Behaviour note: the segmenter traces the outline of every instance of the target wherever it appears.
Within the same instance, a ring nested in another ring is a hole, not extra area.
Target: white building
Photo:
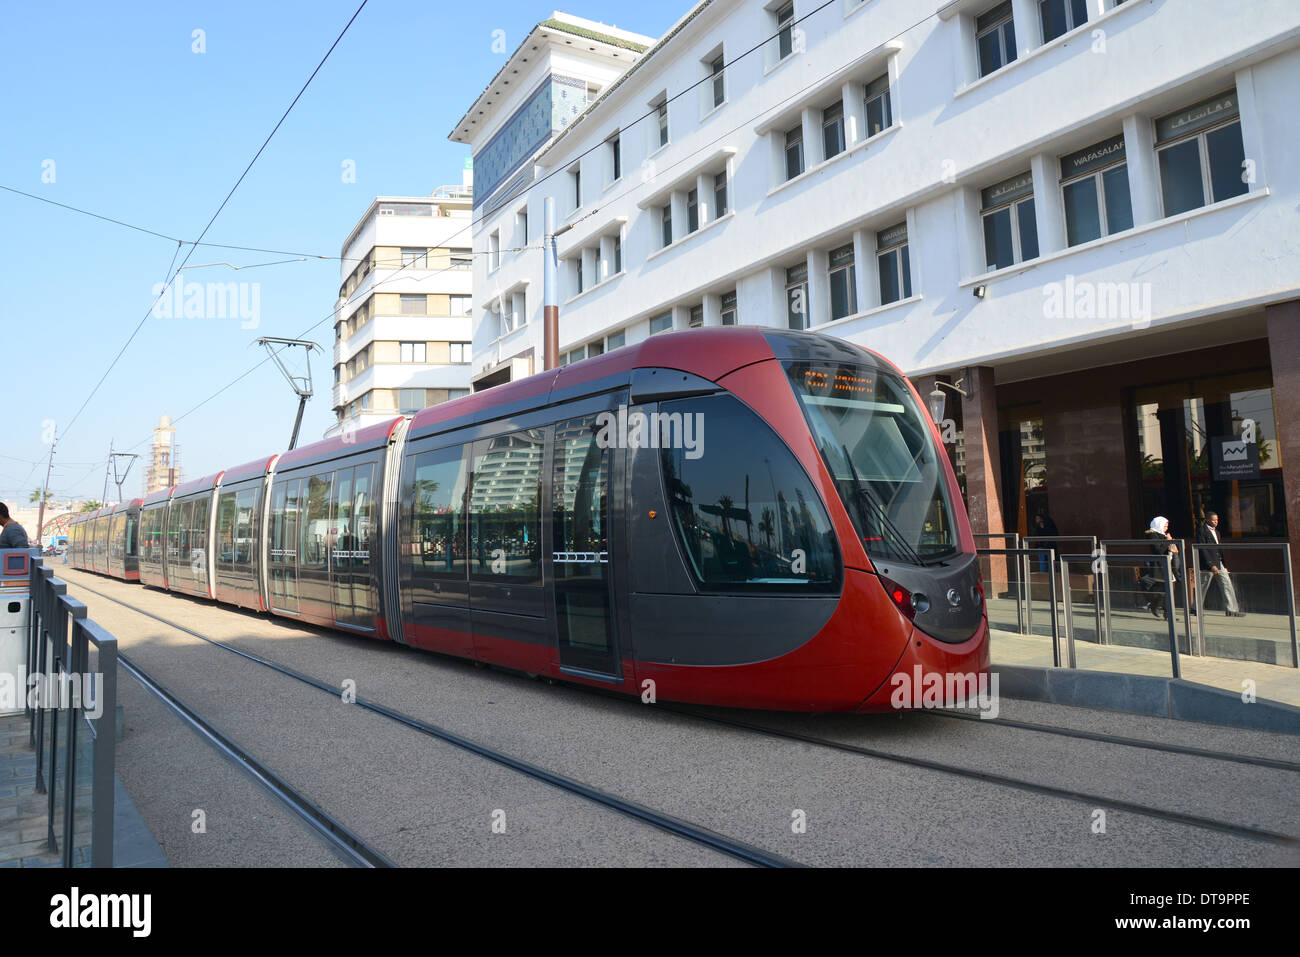
[[[544,223],[541,206],[514,200],[531,185],[538,170],[534,158],[640,58],[654,38],[558,12],[534,27],[451,132],[449,139],[471,146],[477,179],[473,248],[483,253],[476,258],[474,277],[477,317],[491,311],[492,324],[476,323],[477,389],[531,374],[534,348],[540,369],[540,344],[526,326],[542,309],[540,242]],[[513,268],[515,263],[532,263],[537,269],[528,272]],[[494,226],[484,230],[485,216],[491,218]],[[500,207],[510,201],[509,212]]]
[[[412,412],[468,393],[471,329],[471,264],[470,211],[472,200],[471,173],[466,169],[464,185],[441,187],[429,196],[377,196],[343,245],[340,288],[335,320],[333,407],[337,420],[326,436],[388,418],[399,412]]]
[[[1008,0],[839,0],[826,6],[811,0],[702,0],[511,179],[480,184],[475,202],[474,361],[475,388],[542,370],[543,202],[553,197],[557,208],[561,362],[570,361],[671,329],[732,323],[808,328],[860,343],[893,359],[928,394],[937,378],[959,384],[967,397],[946,404],[962,438],[955,448],[975,529],[1028,531],[1034,513],[1050,510],[1061,532],[1127,538],[1160,512],[1185,536],[1213,505],[1232,538],[1300,537],[1300,463],[1300,424],[1300,173],[1295,95],[1300,88],[1300,4],[1290,0]],[[1260,430],[1259,462],[1233,479],[1208,450],[1240,438],[1247,419]],[[477,160],[512,119],[518,101],[494,86],[504,99],[494,121],[468,136]],[[534,88],[549,67],[531,62],[511,79],[513,88]]]

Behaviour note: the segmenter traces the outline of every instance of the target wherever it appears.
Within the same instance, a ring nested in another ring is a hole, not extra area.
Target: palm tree
[[[83,502],[80,507],[80,512],[85,513],[98,510],[102,507],[102,503],[97,500],[88,500],[90,501]]]
[[[758,525],[759,532],[765,537],[768,550],[771,551],[771,538],[775,531],[775,515],[772,508],[766,506],[762,511],[761,516],[761,520]]]
[[[29,496],[29,502],[34,503],[39,503],[42,498],[42,490],[38,489],[31,492]],[[53,493],[48,490],[44,492],[44,500],[47,504],[53,500]]]

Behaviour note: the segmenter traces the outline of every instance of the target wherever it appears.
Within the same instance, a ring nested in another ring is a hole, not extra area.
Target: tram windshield
[[[897,376],[868,366],[814,361],[785,362],[787,375],[801,403],[824,462],[834,480],[847,511],[869,555],[894,561],[924,564],[957,552],[957,537],[939,455],[927,423],[906,385]]]

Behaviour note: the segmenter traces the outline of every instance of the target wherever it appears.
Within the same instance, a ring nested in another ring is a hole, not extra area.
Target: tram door
[[[620,668],[611,612],[612,607],[609,553],[609,479],[612,453],[595,440],[599,429],[594,414],[555,425],[552,488],[552,567],[559,660],[562,666],[611,675],[619,674]]]

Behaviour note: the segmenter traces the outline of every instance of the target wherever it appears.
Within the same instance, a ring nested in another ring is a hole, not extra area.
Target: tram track
[[[1295,762],[1255,755],[1245,755],[1123,736],[1003,718],[985,719],[975,715],[941,709],[922,712],[929,715],[976,722],[985,727],[1003,727],[1149,750],[1300,773],[1300,762]]]
[[[331,848],[352,866],[368,868],[386,868],[396,866],[388,857],[355,834],[339,820],[325,811],[232,739],[192,709],[140,665],[119,649],[117,659],[120,665],[187,725],[229,760],[259,783],[286,807],[301,819]]]
[[[732,718],[702,713],[691,708],[672,705],[657,705],[660,710],[704,722],[730,727],[789,741],[925,769],[1023,791],[1087,804],[1091,806],[1128,812],[1181,825],[1222,832],[1236,836],[1300,850],[1300,837],[1165,808],[1161,808],[1075,789],[1056,786],[925,758],[785,730]]]
[[[1058,786],[950,763],[783,729],[704,712],[688,706],[660,703],[655,709],[687,719],[906,766],[915,767],[1016,790],[1134,814],[1182,826],[1214,831],[1237,837],[1300,850],[1300,838],[1275,831],[1072,788]],[[355,704],[389,719],[572,793],[752,864],[763,866],[800,866],[795,862],[729,838],[539,767],[382,704],[357,697]],[[230,645],[98,590],[74,582],[77,587],[338,698],[343,690],[321,679]],[[1245,756],[1091,732],[1066,734],[1117,746],[1146,747],[1186,757],[1229,760],[1284,771],[1300,771],[1300,766],[1281,760]],[[604,690],[575,684],[569,687],[587,694],[621,701],[623,697]],[[1021,730],[1072,731],[1045,725],[1032,725]],[[1008,728],[1030,723],[997,719]],[[956,713],[935,712],[958,719],[969,718]]]
[[[352,705],[573,795],[678,837],[754,866],[767,867],[802,867],[799,862],[732,838],[686,820],[651,808],[565,775],[554,772],[373,700],[357,696],[350,699]],[[210,637],[188,627],[79,582],[70,582],[71,585],[265,668],[341,700],[345,690],[324,680]],[[172,694],[159,694],[166,703],[186,719],[206,723]],[[235,743],[225,739],[232,750],[242,752]],[[126,668],[135,675],[137,667],[128,663]],[[280,780],[259,764],[274,781]]]

